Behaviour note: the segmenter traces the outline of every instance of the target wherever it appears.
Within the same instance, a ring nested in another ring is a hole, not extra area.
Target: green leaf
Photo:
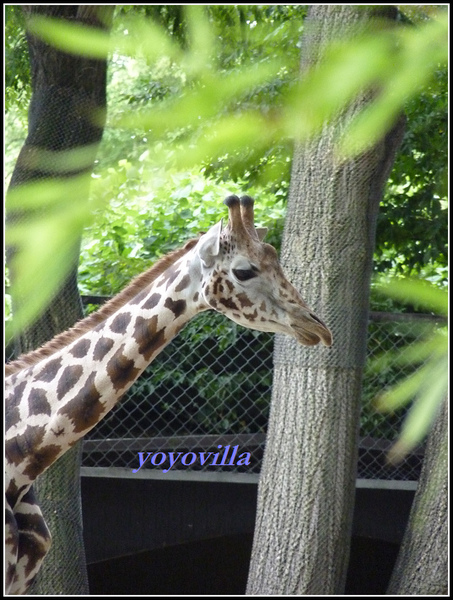
[[[420,369],[380,396],[376,403],[378,410],[392,411],[407,404],[411,399],[416,398],[406,418],[399,438],[390,451],[388,457],[389,462],[397,462],[418,443],[423,439],[432,424],[440,404],[446,395],[448,384],[448,341],[445,330],[439,330],[425,341],[425,348],[418,344],[402,353],[402,357],[395,356],[395,364],[409,364],[410,358],[415,362],[425,359],[425,363]],[[441,314],[447,314],[448,306],[447,293],[422,280],[393,278],[376,286],[379,291],[401,301],[422,305]]]
[[[63,20],[55,18],[33,15],[27,21],[27,30],[32,34],[53,46],[68,53],[90,58],[105,59],[112,49],[112,41],[109,33],[96,28],[88,27],[79,23],[73,23]]]
[[[380,293],[399,301],[406,303],[416,304],[421,306],[428,310],[441,315],[448,315],[448,293],[434,285],[424,280],[409,278],[395,278],[388,281],[383,280],[375,284],[375,289]]]
[[[50,301],[77,258],[78,245],[83,227],[89,223],[91,218],[90,205],[88,201],[88,186],[90,179],[86,174],[68,179],[34,182],[13,188],[7,195],[6,208],[9,219],[5,234],[6,246],[14,249],[10,262],[10,267],[15,273],[10,289],[15,301],[14,317],[13,324],[16,332],[33,322],[45,308]],[[15,333],[10,325],[7,329],[7,339]],[[21,215],[21,219],[15,223],[14,215],[17,211]],[[45,285],[41,282],[45,276]]]
[[[273,76],[281,66],[281,61],[274,61],[264,64],[250,67],[239,72],[216,74],[205,72],[199,84],[194,89],[178,98],[174,98],[159,105],[155,105],[136,113],[122,115],[113,123],[115,127],[126,128],[136,130],[152,131],[154,139],[158,138],[169,131],[181,130],[187,127],[198,127],[225,110],[233,100],[239,98]]]
[[[185,12],[187,19],[187,25],[189,41],[189,53],[184,62],[185,65],[192,74],[196,72],[203,72],[206,68],[210,66],[211,62],[216,55],[215,48],[215,42],[213,29],[207,17],[206,8],[201,5],[189,5],[185,7]]]
[[[381,47],[380,56],[383,64],[387,62],[381,77],[376,78],[375,82],[380,89],[375,98],[349,125],[338,146],[338,154],[344,159],[353,157],[363,152],[374,144],[390,129],[398,115],[402,111],[407,100],[419,93],[431,80],[438,65],[447,61],[448,15],[444,14],[422,26],[411,28],[402,28],[392,31],[393,43]],[[371,49],[371,44],[377,42],[370,35],[358,52]]]
[[[446,397],[448,385],[448,361],[446,357],[435,365],[431,365],[426,377],[422,388],[403,425],[401,433],[397,441],[389,452],[388,457],[389,462],[396,463],[403,459],[407,453],[411,451],[428,433],[436,417],[441,404]]]
[[[400,383],[378,396],[375,402],[376,409],[383,412],[392,412],[408,404],[410,400],[412,400],[422,386],[430,371],[431,366],[426,366],[421,368],[415,373],[407,377]]]

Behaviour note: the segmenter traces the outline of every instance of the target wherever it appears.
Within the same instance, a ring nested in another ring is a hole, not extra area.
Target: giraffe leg
[[[19,539],[17,524],[13,512],[7,500],[5,502],[5,585],[6,593],[9,594],[12,583],[14,579],[16,568]]]
[[[45,556],[50,548],[51,536],[39,507],[36,502],[32,487],[15,507],[13,516],[15,528],[12,535],[17,541],[16,559],[9,587],[9,594],[24,594],[28,590],[40,568]]]

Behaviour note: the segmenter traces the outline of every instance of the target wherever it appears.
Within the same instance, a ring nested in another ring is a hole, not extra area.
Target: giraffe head
[[[295,288],[286,278],[278,261],[276,250],[270,245],[262,242],[266,230],[254,229],[253,200],[246,195],[240,199],[236,196],[230,196],[224,201],[229,210],[229,223],[224,229],[221,222],[215,225],[201,238],[195,250],[200,258],[202,277],[202,296],[207,305],[243,326],[256,330],[287,334],[294,337],[300,343],[306,345],[314,345],[320,342],[329,347],[332,343],[332,335],[324,323],[311,311]]]

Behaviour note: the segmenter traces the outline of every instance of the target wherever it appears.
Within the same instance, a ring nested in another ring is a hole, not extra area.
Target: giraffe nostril
[[[318,322],[320,324],[324,327],[327,328],[324,322],[315,315],[315,314],[311,312],[309,313],[311,317],[311,318]]]
[[[320,342],[324,345],[330,347],[332,344],[332,334],[325,324],[312,312],[305,308],[300,307],[294,312],[291,326],[299,342],[305,345],[314,345]]]

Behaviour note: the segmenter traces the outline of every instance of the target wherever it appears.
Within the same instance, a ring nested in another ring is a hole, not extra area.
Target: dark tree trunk
[[[64,176],[69,177],[80,174],[81,169],[77,168],[63,172],[49,159],[44,166],[34,167],[32,158],[40,151],[62,152],[84,147],[88,153],[85,170],[89,174],[94,163],[96,145],[100,142],[104,128],[92,119],[97,110],[106,110],[106,61],[92,60],[62,53],[33,36],[27,35],[31,67],[32,95],[29,110],[28,134],[20,153],[11,180],[10,189],[32,181],[50,179]],[[79,243],[73,250],[73,265],[70,275],[48,307],[33,326],[23,333],[17,341],[16,354],[30,351],[71,325],[83,315],[77,289],[77,267],[79,255]],[[65,19],[100,27],[111,14],[113,7],[66,5],[38,5],[23,7],[26,17],[40,15]],[[12,223],[24,217],[16,213],[7,213],[7,223]],[[11,247],[8,251],[8,258],[10,263],[14,251]],[[11,278],[16,276],[11,266]],[[68,296],[73,299],[69,303]]]
[[[277,337],[275,346],[273,392],[265,455],[260,479],[256,525],[247,593],[254,595],[299,595],[342,594],[347,570],[357,463],[357,442],[362,371],[366,352],[369,292],[378,205],[405,127],[401,121],[390,134],[367,153],[346,163],[339,164],[334,153],[335,140],[347,121],[371,99],[364,95],[351,104],[337,121],[326,124],[316,140],[295,150],[282,253],[282,264],[308,304],[326,323],[333,332],[333,347],[329,350],[323,347],[305,348],[288,338]],[[302,71],[317,62],[317,50],[337,34],[369,18],[369,12],[357,7],[342,5],[314,5],[309,8],[302,45]]]
[[[387,592],[390,595],[416,595],[427,596],[448,595],[448,502],[449,498],[448,487],[448,401],[445,399],[435,424],[429,436],[422,470],[408,523],[398,557]]]
[[[88,178],[94,164],[95,151],[103,132],[103,126],[93,119],[94,112],[106,109],[106,76],[107,64],[105,60],[92,60],[60,52],[33,36],[28,36],[32,83],[32,95],[29,111],[29,126],[27,138],[19,155],[11,181],[10,188],[34,181],[73,176],[86,172]],[[50,469],[35,485],[43,512],[53,536],[52,547],[45,561],[33,590],[34,594],[85,594],[88,590],[82,532],[80,493],[80,468],[81,444],[78,444]],[[74,247],[70,273],[49,305],[32,326],[22,332],[16,341],[16,354],[28,352],[74,324],[83,314],[77,287],[77,269],[80,240]],[[70,5],[32,5],[23,7],[26,17],[37,15],[56,17],[100,28],[109,28],[114,7]],[[52,161],[50,153],[48,161],[36,167],[30,159],[42,152],[61,152],[78,148],[86,148],[84,168],[68,166],[63,173]],[[26,215],[11,212],[7,217],[7,225],[26,220]],[[11,281],[16,275],[10,261],[14,255],[14,248],[9,248],[7,252]],[[45,286],[45,272],[41,278]],[[16,300],[13,296],[13,313]]]

